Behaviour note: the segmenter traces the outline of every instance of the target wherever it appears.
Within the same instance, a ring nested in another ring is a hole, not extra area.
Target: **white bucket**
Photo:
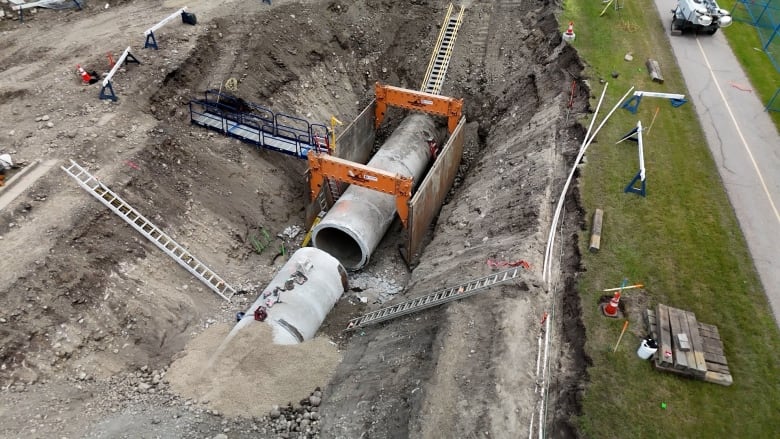
[[[650,358],[657,350],[657,346],[654,340],[650,339],[643,339],[637,351],[637,354],[641,359],[646,360]]]

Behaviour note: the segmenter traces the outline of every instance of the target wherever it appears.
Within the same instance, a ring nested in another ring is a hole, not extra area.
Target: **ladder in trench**
[[[450,4],[446,14],[444,20],[437,42],[428,66],[420,91],[438,95],[445,77],[457,34],[462,22],[465,7],[461,6],[459,13],[453,15],[453,5]]]
[[[76,162],[71,160],[71,165],[67,167],[61,167],[65,172],[75,179],[82,188],[89,192],[103,204],[129,224],[202,282],[219,296],[229,302],[231,298],[236,292],[233,288],[213,271],[197,259],[185,249],[133,208]]]
[[[427,295],[408,300],[404,302],[377,310],[356,318],[349,321],[346,331],[353,330],[413,313],[429,308],[471,296],[483,291],[492,286],[510,281],[518,277],[523,267],[515,267],[510,269],[469,281],[465,283],[440,290]]]

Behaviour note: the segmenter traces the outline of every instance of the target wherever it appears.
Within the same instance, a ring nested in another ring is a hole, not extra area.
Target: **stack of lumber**
[[[658,370],[670,372],[709,382],[729,386],[733,382],[724,353],[723,347],[717,327],[713,325],[698,322],[694,313],[660,304],[654,309],[648,309],[647,314],[648,324],[651,335],[658,343],[658,350],[655,355],[654,362],[654,367]]]

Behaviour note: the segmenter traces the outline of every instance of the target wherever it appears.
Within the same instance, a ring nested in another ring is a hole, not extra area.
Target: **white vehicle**
[[[732,23],[732,18],[729,11],[720,8],[715,0],[678,0],[678,4],[676,8],[672,10],[673,16],[671,27],[671,35],[681,35],[683,31],[703,32],[710,35],[714,34],[720,27],[729,27]]]

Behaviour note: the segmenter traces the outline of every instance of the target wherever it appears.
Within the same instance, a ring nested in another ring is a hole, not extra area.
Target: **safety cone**
[[[620,292],[616,292],[613,297],[608,304],[602,306],[602,311],[605,316],[614,318],[618,317],[620,294]]]
[[[89,73],[88,73],[79,65],[77,65],[78,72],[81,77],[83,82],[87,84],[89,84],[92,78]]]
[[[575,34],[573,30],[573,21],[570,21],[567,29],[563,34],[563,39],[568,42],[573,42],[575,39]]]

